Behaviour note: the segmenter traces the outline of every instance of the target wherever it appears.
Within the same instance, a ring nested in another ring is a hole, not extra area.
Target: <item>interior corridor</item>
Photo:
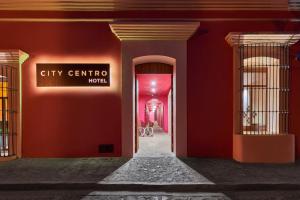
[[[137,129],[136,142],[137,147],[135,156],[140,157],[160,157],[173,156],[172,149],[172,80],[172,74],[137,74],[137,102],[136,112],[137,120]]]

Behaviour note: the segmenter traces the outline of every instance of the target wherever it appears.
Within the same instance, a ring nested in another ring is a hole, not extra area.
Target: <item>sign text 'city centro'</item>
[[[37,86],[40,87],[57,86],[55,87],[64,86],[110,86],[110,68],[109,64],[37,64],[36,67],[37,82]]]

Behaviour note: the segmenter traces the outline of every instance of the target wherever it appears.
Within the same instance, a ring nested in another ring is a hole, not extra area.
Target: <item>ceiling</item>
[[[136,10],[231,10],[229,11],[236,10],[295,10],[300,8],[300,0],[227,0],[154,0],[7,0],[0,2],[0,10],[41,10],[64,11],[113,11]]]
[[[139,88],[139,95],[151,96],[152,94],[154,98],[155,97],[168,94],[171,87],[171,74],[138,74],[137,77]],[[152,80],[156,82],[155,86],[151,85]],[[152,88],[155,88],[155,93],[151,92]]]

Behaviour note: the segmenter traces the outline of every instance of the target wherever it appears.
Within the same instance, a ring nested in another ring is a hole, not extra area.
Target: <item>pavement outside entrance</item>
[[[77,191],[22,191],[18,193],[14,192],[0,192],[0,199],[2,199],[1,197],[5,196],[5,199],[12,200],[18,199],[27,200],[48,200],[52,199],[59,200],[63,199],[66,200],[127,200],[230,200],[227,196],[221,193],[203,193],[199,192],[195,193],[178,193],[156,192],[138,192],[118,191],[114,192],[100,191],[81,191],[75,190]]]
[[[135,157],[129,161],[124,165],[103,180],[101,183],[112,184],[156,184],[160,185],[169,184],[214,184],[203,176],[191,168],[175,157]]]
[[[142,171],[148,171],[148,177],[153,175],[158,171],[156,170],[151,173],[151,170],[156,169],[160,166],[159,173],[164,173],[166,178],[172,178],[175,182],[179,181],[176,177],[180,172],[188,176],[182,180],[190,181],[187,170],[191,173],[197,173],[197,180],[202,180],[207,184],[207,180],[215,185],[234,184],[236,185],[241,184],[300,184],[300,160],[293,164],[242,164],[231,160],[217,159],[186,158],[166,157],[159,158],[134,158],[130,159],[124,158],[75,158],[61,159],[57,158],[43,159],[20,159],[12,161],[0,163],[0,184],[16,183],[20,184],[25,183],[96,183],[111,179],[108,177],[115,177],[114,174],[121,170],[125,173],[131,173],[134,169]],[[149,178],[149,181],[155,181],[158,183],[165,180],[161,178],[153,179]],[[128,175],[124,176],[133,180],[135,178]],[[147,182],[147,177],[141,177],[143,181]],[[130,172],[121,169],[128,167]],[[176,163],[178,171],[173,168]],[[193,168],[192,172],[188,170]],[[202,179],[198,177],[205,177]]]
[[[98,199],[144,199],[171,199],[189,199],[188,196],[198,199],[296,199],[300,199],[300,163],[299,161],[294,164],[241,164],[231,160],[215,159],[185,158],[180,159],[172,156],[170,157],[135,157],[131,159],[121,158],[92,158],[70,159],[22,159],[0,163],[0,199]]]

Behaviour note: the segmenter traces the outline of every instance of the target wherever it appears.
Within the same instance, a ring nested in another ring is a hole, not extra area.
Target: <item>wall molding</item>
[[[207,0],[203,1],[195,0],[170,0],[166,1],[156,0],[9,0],[0,3],[0,10],[10,10],[53,11],[114,11],[137,10],[231,10],[281,10],[300,10],[300,4],[299,0],[247,0],[233,0],[229,1],[215,0]]]
[[[194,33],[198,28],[200,24],[199,22],[159,22],[131,23],[133,22],[127,23],[110,23],[110,27],[112,31],[121,41],[128,40],[188,40]]]
[[[28,18],[14,17],[6,18],[8,17],[1,18],[0,16],[0,22],[37,22],[35,23],[44,22],[62,22],[60,23],[68,22],[72,23],[83,22],[110,22],[108,23],[117,22],[146,22],[144,21],[150,22],[148,21],[157,22],[205,22],[236,21],[266,21],[291,22],[300,22],[300,18],[271,18],[273,17],[267,18],[225,18],[227,17],[221,18],[155,18],[157,19],[149,18],[138,18],[140,19],[132,18]]]
[[[300,34],[298,33],[294,33],[284,32],[286,33],[280,32],[249,32],[251,33],[243,32],[230,32],[225,38],[225,39],[231,46],[240,45],[249,45],[259,43],[274,43],[281,44],[292,45],[296,43],[300,40]]]

